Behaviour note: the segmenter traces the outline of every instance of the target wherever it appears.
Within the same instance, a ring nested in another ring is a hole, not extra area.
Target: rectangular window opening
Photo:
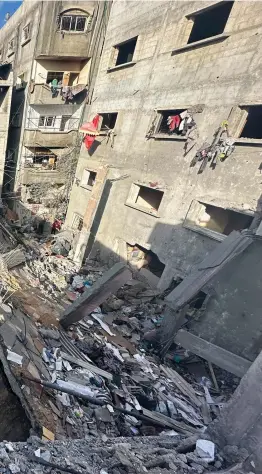
[[[244,109],[247,113],[247,117],[242,131],[240,135],[241,138],[262,139],[262,108],[261,104],[256,106],[250,106]]]
[[[48,71],[46,81],[47,84],[51,83],[55,78],[58,82],[59,82],[63,80],[63,77],[64,73],[62,72],[58,72]]]
[[[64,131],[69,129],[69,121],[71,118],[71,116],[69,115],[64,115],[61,120],[60,131]]]
[[[115,47],[118,51],[117,59],[116,62],[115,66],[132,62],[137,42],[137,37],[116,46]]]
[[[227,236],[234,230],[239,231],[249,228],[253,220],[253,216],[229,209],[227,209],[208,204],[202,202],[194,201],[191,205],[187,216],[184,225],[189,227],[199,227],[200,229],[213,231]]]
[[[81,186],[91,188],[94,186],[97,174],[96,172],[85,169],[83,173],[83,175],[81,181]]]
[[[72,225],[72,229],[79,231],[81,231],[83,227],[83,219],[80,215],[75,213],[73,217]]]
[[[40,116],[38,126],[41,127],[46,128],[50,127],[54,127],[56,117],[54,116]]]
[[[102,117],[101,122],[101,126],[100,130],[102,131],[106,131],[114,129],[116,122],[118,113],[102,113],[101,112],[100,117]]]
[[[24,42],[30,39],[30,23],[28,24],[23,28],[22,33],[22,42]]]
[[[202,12],[192,15],[194,22],[188,41],[188,44],[192,43],[221,34],[223,33],[228,19],[234,2],[232,1],[223,1],[218,4],[213,6]]]
[[[175,117],[178,117],[181,113],[185,111],[187,109],[169,109],[171,110],[160,111],[161,116],[158,128],[157,127],[156,133],[162,133],[167,134],[174,133],[181,136],[183,129],[179,131],[179,127],[175,128],[171,133],[169,126],[169,118],[170,116],[171,120],[176,120]],[[179,117],[180,122],[181,124],[181,120]]]
[[[161,191],[153,189],[143,186],[139,186],[139,191],[135,201],[136,204],[146,209],[151,210],[157,211],[159,209],[163,196],[164,193]]]
[[[60,23],[61,30],[68,31],[84,32],[86,27],[86,23],[87,17],[83,16],[69,15],[63,15],[61,18],[61,25]]]

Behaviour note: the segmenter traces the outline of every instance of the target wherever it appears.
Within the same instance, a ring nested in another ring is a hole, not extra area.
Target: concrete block
[[[157,286],[160,280],[160,278],[155,275],[147,269],[145,268],[141,268],[141,269],[139,272],[140,275],[144,277],[142,278],[145,279],[151,288],[157,288]]]
[[[126,266],[121,263],[117,263],[98,280],[95,283],[92,287],[88,289],[73,303],[65,311],[60,321],[61,325],[65,328],[79,321],[91,313],[94,309],[105,301],[110,295],[114,293],[132,277],[131,272]]]

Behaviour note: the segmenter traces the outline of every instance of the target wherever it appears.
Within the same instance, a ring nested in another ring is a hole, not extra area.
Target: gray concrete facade
[[[249,226],[259,207],[258,203],[261,193],[261,151],[262,139],[242,138],[243,114],[249,106],[262,104],[261,81],[261,33],[262,3],[235,1],[221,34],[187,45],[196,17],[203,9],[216,6],[216,2],[187,1],[183,2],[170,1],[134,2],[113,2],[105,43],[92,102],[86,113],[86,120],[92,119],[96,113],[118,113],[114,129],[115,134],[113,148],[105,133],[97,137],[95,146],[89,152],[82,146],[67,216],[67,225],[71,227],[76,215],[84,216],[92,191],[84,182],[85,170],[95,172],[100,166],[109,165],[108,182],[110,186],[97,226],[94,250],[99,249],[104,260],[108,259],[117,239],[152,250],[166,266],[160,282],[160,288],[166,288],[173,277],[184,277],[192,267],[217,246],[224,237],[223,232],[209,232],[199,226],[191,225],[194,206],[211,205],[217,209],[232,210],[251,218],[249,222],[240,223],[238,230]],[[166,110],[187,109],[193,107],[199,112],[193,114],[199,134],[195,148],[185,155],[183,137],[169,136],[155,133],[149,139],[147,135],[155,116]],[[214,169],[208,165],[202,174],[198,174],[199,164],[191,168],[190,163],[198,148],[206,141],[211,143],[215,132],[222,122],[228,119],[230,134],[237,139],[234,152]],[[162,200],[156,212],[139,205],[137,191],[141,185],[162,192]],[[120,44],[136,37],[137,42],[131,63],[115,67],[116,52]]]

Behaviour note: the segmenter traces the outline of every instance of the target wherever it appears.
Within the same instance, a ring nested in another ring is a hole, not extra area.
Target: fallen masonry
[[[158,336],[167,307],[166,292],[162,293],[137,275],[137,269],[119,263],[108,269],[95,259],[88,259],[80,269],[69,258],[53,253],[49,237],[40,241],[36,234],[29,239],[2,221],[1,226],[6,242],[1,258],[2,268],[0,315],[0,358],[7,383],[5,393],[13,397],[14,429],[9,432],[4,429],[10,422],[9,411],[3,412],[0,422],[0,440],[5,440],[0,449],[0,466],[7,472],[55,472],[60,471],[78,473],[93,471],[102,473],[122,474],[126,472],[150,472],[154,474],[171,471],[179,473],[225,472],[233,467],[240,474],[252,463],[259,464],[250,457],[252,451],[239,443],[236,447],[231,436],[229,443],[224,434],[228,427],[222,414],[240,380],[236,375],[252,374],[254,363],[232,364],[232,355],[235,361],[241,358],[204,341],[199,345],[199,338],[180,328],[164,357],[160,359],[161,348]],[[183,310],[183,319],[199,316],[198,310],[188,304]],[[27,439],[31,427],[29,442],[16,444]],[[5,402],[11,406],[11,398]]]
[[[1,473],[25,473],[39,474],[49,472],[66,472],[74,474],[94,473],[105,474],[135,473],[140,474],[146,472],[150,474],[171,473],[183,474],[190,473],[205,473],[210,472],[207,461],[192,452],[180,453],[178,441],[172,437],[159,437],[125,438],[121,437],[101,440],[92,438],[81,440],[51,441],[43,441],[32,434],[26,443],[16,443],[4,442],[0,443],[0,465]],[[228,470],[222,472],[242,474],[248,471],[242,470],[243,463],[239,462],[235,470]],[[219,471],[211,470],[214,474]]]

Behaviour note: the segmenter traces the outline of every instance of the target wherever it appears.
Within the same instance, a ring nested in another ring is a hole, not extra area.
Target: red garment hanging
[[[95,140],[96,135],[99,135],[98,128],[100,117],[98,113],[93,119],[91,122],[86,123],[81,126],[80,131],[85,133],[85,136],[83,140],[88,151],[90,149],[93,144]]]

